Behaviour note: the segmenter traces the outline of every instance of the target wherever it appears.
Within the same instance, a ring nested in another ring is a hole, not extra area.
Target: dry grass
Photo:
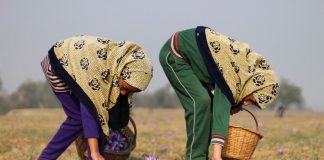
[[[274,113],[270,111],[265,111],[261,112],[254,112],[260,123],[260,130],[264,137],[260,142],[252,159],[261,160],[287,159],[296,160],[313,160],[324,159],[324,113],[306,112],[290,111],[285,118],[278,118],[274,117]],[[0,160],[32,160],[37,159],[37,157],[50,139],[54,134],[65,117],[64,112],[60,109],[26,109],[12,111],[8,114],[0,117]],[[174,109],[170,110],[164,109],[139,109],[134,110],[133,114],[138,128],[137,147],[133,152],[131,156],[133,160],[142,160],[145,155],[154,155],[163,160],[169,160],[180,159],[184,154],[185,144],[186,140],[184,118],[182,109]],[[233,123],[245,126],[254,129],[254,125],[250,116],[245,113],[240,113],[232,118]],[[74,145],[70,146],[59,159],[64,160],[71,160],[78,159]],[[283,155],[278,154],[278,149],[283,149]]]

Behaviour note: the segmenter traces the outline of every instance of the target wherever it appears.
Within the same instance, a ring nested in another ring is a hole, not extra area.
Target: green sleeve
[[[217,86],[216,84],[213,100],[212,113],[212,128],[211,143],[218,143],[222,145],[224,144],[225,140],[225,138],[227,135],[229,125],[229,121],[231,106],[231,104],[225,96]]]

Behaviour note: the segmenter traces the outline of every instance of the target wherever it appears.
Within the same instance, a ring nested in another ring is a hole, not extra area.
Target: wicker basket
[[[134,133],[127,125],[126,127],[121,129],[121,134],[128,138],[127,139],[129,146],[127,150],[121,151],[111,151],[107,149],[105,149],[103,156],[106,160],[126,160],[129,158],[130,154],[134,149],[136,146],[137,129],[134,121],[130,116],[130,121],[133,127],[134,131]],[[88,155],[87,152],[87,144],[84,138],[83,139],[83,135],[80,135],[75,142],[77,151],[79,156],[81,160],[87,160]]]
[[[224,159],[235,160],[246,160],[250,159],[256,147],[258,142],[262,137],[262,136],[259,132],[259,128],[257,120],[253,114],[249,111],[248,110],[243,108],[243,110],[247,111],[253,118],[256,124],[256,132],[248,129],[236,126],[229,126],[228,135],[226,139],[226,142],[224,146],[222,151],[222,155]]]

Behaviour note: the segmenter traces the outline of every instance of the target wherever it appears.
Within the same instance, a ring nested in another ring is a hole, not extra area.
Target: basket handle
[[[134,129],[134,134],[136,140],[137,137],[137,128],[135,122],[132,117],[129,117],[129,121],[130,121]]]
[[[256,118],[252,112],[247,109],[243,108],[241,109],[244,110],[250,114],[253,118],[256,124],[256,132],[259,132],[259,127],[258,122]]]

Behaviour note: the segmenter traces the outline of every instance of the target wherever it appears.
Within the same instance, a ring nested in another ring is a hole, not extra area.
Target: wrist
[[[99,153],[99,149],[98,140],[95,138],[88,138],[88,144],[90,149],[90,153],[92,154],[96,154],[94,153],[98,154]]]
[[[98,151],[90,151],[91,154],[100,154],[100,152]]]
[[[213,152],[214,156],[219,157],[221,157],[221,153],[222,149],[223,146],[220,144],[217,143],[213,144]]]
[[[91,152],[91,154],[90,155],[92,159],[96,160],[100,157],[102,157],[102,155],[98,152]]]

